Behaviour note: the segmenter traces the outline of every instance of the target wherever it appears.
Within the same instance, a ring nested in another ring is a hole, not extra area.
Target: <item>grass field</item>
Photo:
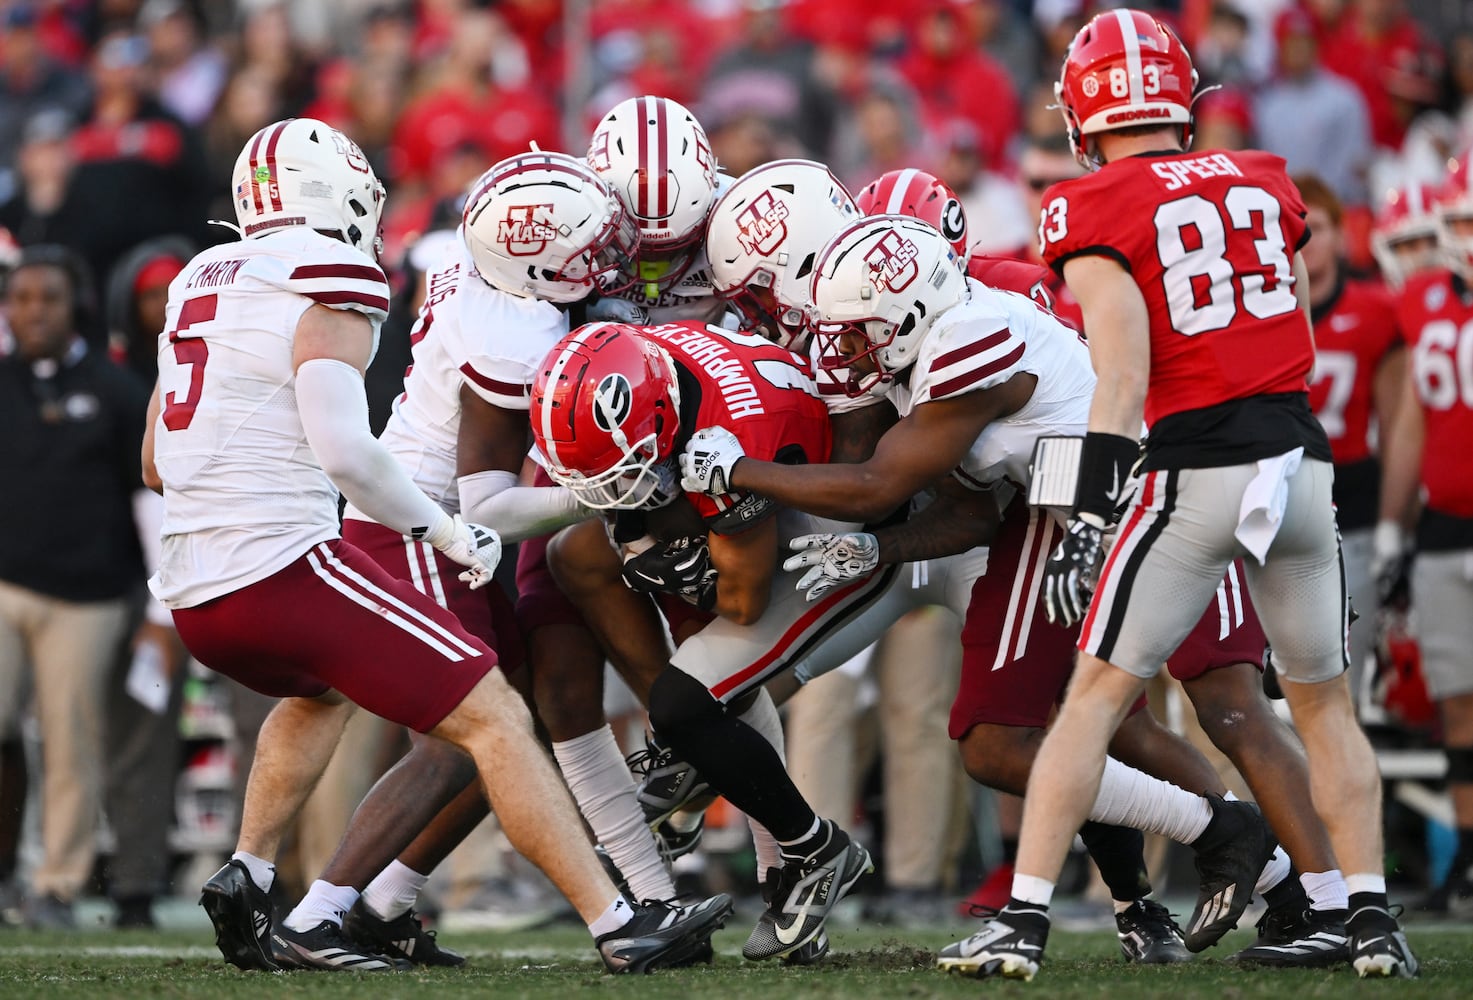
[[[603,975],[583,930],[567,925],[514,935],[458,934],[445,940],[472,958],[465,968],[368,977],[317,973],[242,973],[222,963],[207,931],[95,932],[68,935],[0,931],[0,998],[209,998],[233,1000],[262,997],[312,998],[361,997],[429,1000],[468,997],[514,1000],[582,995],[662,1000],[831,998],[969,998],[996,991],[1050,998],[1272,998],[1332,998],[1384,995],[1467,999],[1473,996],[1473,928],[1414,929],[1412,940],[1424,966],[1421,980],[1360,982],[1348,968],[1326,971],[1247,971],[1227,966],[1220,958],[1251,941],[1252,931],[1240,930],[1190,965],[1151,968],[1127,966],[1121,961],[1111,932],[1054,932],[1046,965],[1032,984],[979,981],[941,974],[931,967],[933,951],[969,929],[963,922],[953,929],[921,931],[835,930],[834,949],[825,965],[802,970],[744,962],[738,954],[747,926],[736,920],[714,939],[718,952],[714,965],[638,978]]]

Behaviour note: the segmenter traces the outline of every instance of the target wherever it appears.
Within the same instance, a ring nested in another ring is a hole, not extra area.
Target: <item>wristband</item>
[[[1089,432],[1085,436],[1080,456],[1078,481],[1074,507],[1075,516],[1090,515],[1090,519],[1100,519],[1100,527],[1112,524],[1117,520],[1117,508],[1124,489],[1132,474],[1132,470],[1139,456],[1139,444],[1136,440],[1115,434]]]

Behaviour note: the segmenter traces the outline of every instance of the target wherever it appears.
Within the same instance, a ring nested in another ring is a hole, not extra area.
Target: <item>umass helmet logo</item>
[[[618,372],[604,376],[596,388],[593,408],[595,422],[603,431],[611,433],[629,417],[632,407],[632,387],[627,378]]]
[[[918,277],[919,270],[916,260],[919,251],[916,245],[897,231],[891,230],[886,232],[864,258],[870,269],[870,280],[877,290],[900,293]]]
[[[549,203],[514,206],[509,206],[507,217],[500,222],[496,240],[505,246],[509,256],[532,256],[542,253],[549,242],[558,236],[557,226],[534,218],[538,209],[545,209],[549,215],[555,206]]]
[[[739,243],[745,252],[765,256],[772,254],[786,239],[788,232],[785,221],[789,213],[787,205],[774,198],[770,191],[764,191],[736,216]]]

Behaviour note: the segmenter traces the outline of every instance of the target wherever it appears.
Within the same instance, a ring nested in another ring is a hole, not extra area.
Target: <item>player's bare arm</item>
[[[990,544],[995,540],[1001,521],[996,498],[992,490],[974,490],[963,485],[949,475],[941,481],[930,504],[906,521],[876,531],[879,564],[893,564],[940,558]]]
[[[147,409],[145,429],[141,450],[141,460],[142,482],[149,489],[162,496],[163,484],[155,463],[155,425],[159,418],[161,408],[159,387],[156,381]]]
[[[842,464],[863,462],[872,456],[881,438],[900,419],[891,401],[886,399],[855,409],[830,415],[833,443],[830,458],[831,463]]]
[[[924,403],[884,433],[870,458],[861,463],[790,466],[741,458],[733,468],[731,487],[766,495],[786,506],[820,516],[863,521],[881,519],[957,466],[987,424],[1014,413],[1029,401],[1037,379],[1030,373],[1019,373],[1000,385],[956,398]]]
[[[772,580],[777,568],[779,543],[776,517],[769,517],[747,531],[732,535],[709,533],[709,547],[712,565],[717,571],[717,594],[712,613],[741,625],[748,625],[758,620],[765,611],[770,597]]]
[[[373,331],[371,323],[364,314],[313,304],[302,316],[297,325],[293,345],[293,368],[298,371],[305,362],[319,359],[340,361],[355,369],[362,375],[371,361],[373,346]]]
[[[461,412],[457,441],[457,478],[485,472],[500,472],[518,475],[527,456],[530,434],[526,412],[510,410],[488,402],[464,384],[459,393]]]
[[[1069,259],[1064,266],[1065,278],[1081,306],[1089,336],[1091,360],[1098,379],[1088,422],[1089,431],[1139,439],[1150,369],[1148,309],[1135,280],[1116,262],[1103,256],[1082,256]]]
[[[1410,368],[1403,362],[1403,379],[1395,417],[1382,440],[1382,481],[1379,517],[1381,523],[1394,525],[1409,532],[1415,525],[1420,512],[1418,500],[1421,475],[1421,459],[1425,434],[1425,419]]]

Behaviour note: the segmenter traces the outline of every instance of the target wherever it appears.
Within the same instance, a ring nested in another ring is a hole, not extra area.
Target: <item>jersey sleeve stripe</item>
[[[337,305],[357,305],[387,313],[389,308],[389,299],[385,296],[356,291],[304,291],[300,293],[319,304],[330,306]]]
[[[332,264],[306,265],[297,267],[292,272],[289,280],[334,279],[359,280],[387,284],[387,280],[382,270],[376,266],[334,263]]]
[[[937,357],[931,366],[932,370],[938,371],[1004,344],[1011,336],[1009,328],[1005,328]]]
[[[1004,356],[978,368],[972,369],[950,379],[938,383],[932,387],[930,394],[932,399],[943,398],[957,391],[982,381],[1015,364],[1023,357],[1027,344],[1019,343],[1014,349]]]
[[[460,367],[460,371],[470,380],[488,392],[499,395],[516,398],[525,398],[528,394],[526,385],[507,382],[491,378],[479,372],[467,362]]]
[[[1101,243],[1070,249],[1051,258],[1048,263],[1060,278],[1064,277],[1064,265],[1073,258],[1083,256],[1102,256],[1115,261],[1128,273],[1132,273],[1130,262],[1123,252],[1113,247]]]

